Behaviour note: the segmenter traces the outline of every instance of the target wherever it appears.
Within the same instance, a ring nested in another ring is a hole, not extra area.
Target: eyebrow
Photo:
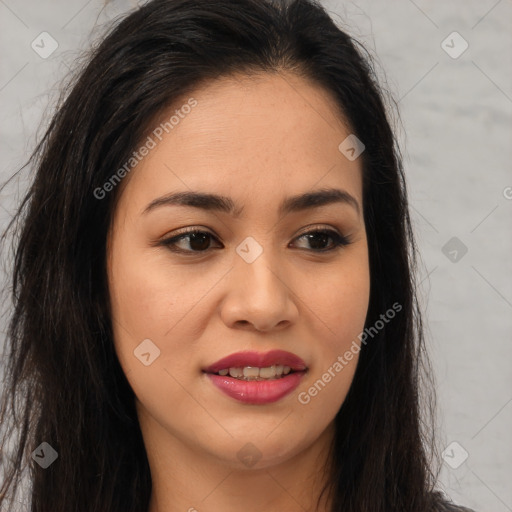
[[[167,194],[154,200],[144,209],[143,214],[146,214],[159,207],[166,206],[181,206],[197,208],[208,211],[216,211],[226,213],[238,219],[243,211],[243,207],[237,206],[231,198],[225,196],[194,191],[185,191]],[[287,198],[282,202],[279,208],[278,213],[280,217],[287,214],[311,209],[321,207],[330,204],[342,203],[352,206],[360,216],[361,210],[358,201],[350,194],[347,191],[339,189],[322,189],[315,191],[309,192]]]

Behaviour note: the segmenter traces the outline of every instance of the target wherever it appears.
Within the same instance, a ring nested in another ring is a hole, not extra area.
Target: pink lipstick
[[[225,394],[243,403],[259,405],[276,402],[296,389],[307,370],[306,365],[302,359],[294,354],[279,350],[275,350],[265,353],[247,351],[233,354],[218,361],[203,370],[214,385]]]

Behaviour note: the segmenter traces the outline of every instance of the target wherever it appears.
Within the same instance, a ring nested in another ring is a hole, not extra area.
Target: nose
[[[226,277],[227,281],[227,293],[221,309],[221,316],[226,325],[232,328],[243,327],[252,328],[262,332],[285,328],[297,321],[299,313],[298,304],[299,298],[294,289],[294,284],[289,272],[285,272],[268,252],[264,251],[254,262],[249,263],[242,258],[236,257],[234,267]]]

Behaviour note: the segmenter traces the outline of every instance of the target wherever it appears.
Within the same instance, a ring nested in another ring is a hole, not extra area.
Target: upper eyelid
[[[334,255],[351,244],[355,241],[352,233],[344,234],[339,230],[330,226],[313,225],[306,228],[301,232],[294,236],[291,243],[311,233],[326,233],[328,237],[334,241],[331,247],[326,249],[298,249],[320,256]],[[203,251],[197,251],[178,248],[178,244],[184,239],[195,233],[205,233],[216,240],[218,244],[223,245],[218,236],[212,233],[209,229],[194,227],[186,227],[183,232],[176,234],[158,241],[154,241],[151,245],[156,246],[162,246],[174,253],[186,256],[205,256],[213,250],[223,249],[225,247],[210,247]]]
[[[318,225],[313,225],[306,228],[293,237],[293,241],[299,239],[308,234],[322,232],[328,233],[331,238],[337,239],[342,243],[335,243],[336,247],[352,244],[352,236],[349,234],[345,235],[335,228]],[[213,238],[218,242],[221,243],[218,236],[214,234],[207,228],[191,227],[187,228],[184,228],[184,231],[165,238],[156,244],[159,245],[165,245],[172,246],[177,244],[182,240],[195,233],[205,233]],[[187,253],[194,253],[195,251],[184,250]],[[207,251],[198,251],[198,253]]]
[[[214,238],[219,239],[218,235],[214,234],[210,229],[201,227],[193,227],[189,228],[182,228],[184,230],[170,236],[165,236],[163,240],[171,240],[179,238],[188,235],[196,233],[206,233]],[[302,230],[296,235],[295,234],[294,239],[310,233],[310,232],[325,231],[330,231],[339,235],[343,237],[348,237],[348,235],[345,235],[337,229],[333,227],[320,224],[308,226]]]

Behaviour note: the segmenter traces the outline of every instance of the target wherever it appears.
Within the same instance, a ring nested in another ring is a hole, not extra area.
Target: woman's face
[[[147,153],[126,178],[115,214],[108,249],[108,269],[116,353],[136,397],[136,405],[146,444],[155,439],[163,450],[200,455],[236,467],[264,468],[282,462],[310,448],[329,432],[351,384],[358,359],[359,335],[364,327],[369,298],[369,270],[366,233],[363,216],[361,158],[349,159],[338,148],[351,132],[339,119],[335,104],[323,89],[293,75],[264,74],[256,78],[224,78],[196,91],[162,116],[146,141]],[[208,199],[173,202],[169,196],[179,193],[216,195],[225,199]],[[327,200],[309,195],[322,190],[340,191]],[[239,357],[213,365],[228,356],[249,351],[256,353],[253,358]],[[242,369],[248,379],[261,374],[262,381],[240,380]],[[174,113],[173,123],[159,129],[158,123],[168,121]],[[349,245],[337,245],[340,236],[349,239]],[[184,233],[184,229],[202,232],[195,236]],[[290,353],[277,355],[265,355],[276,350]]]

